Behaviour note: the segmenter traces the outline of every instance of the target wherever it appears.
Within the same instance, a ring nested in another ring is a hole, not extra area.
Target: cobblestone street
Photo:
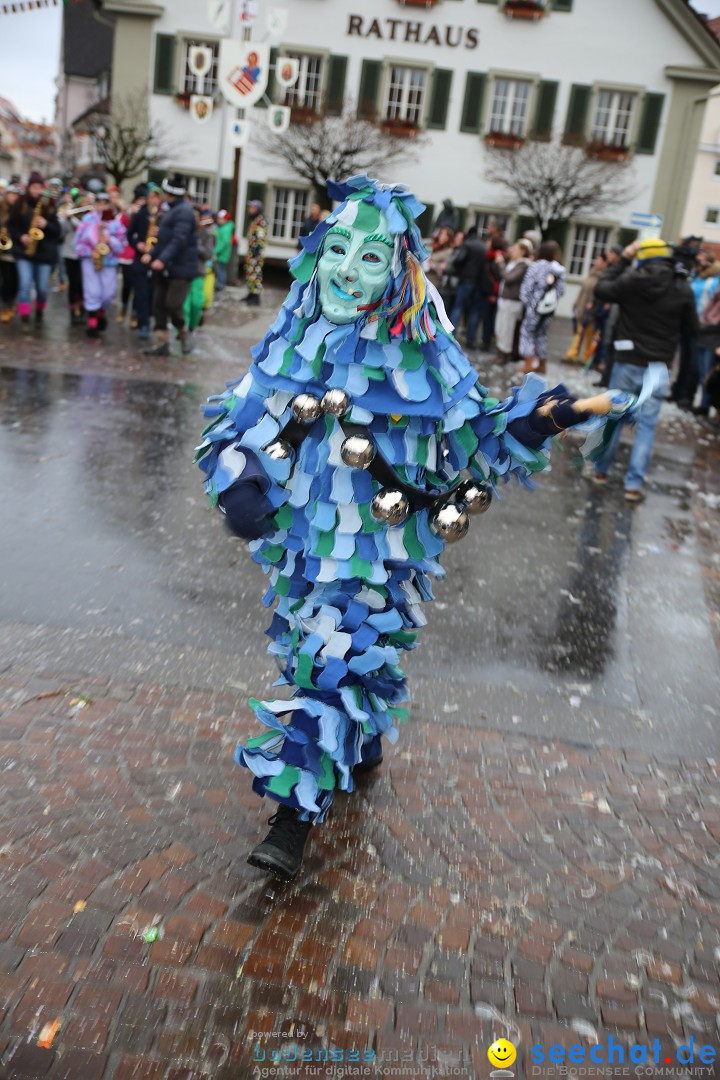
[[[568,1066],[582,1076],[635,1075],[626,1048],[655,1043],[670,1077],[715,1075],[697,1049],[720,1042],[720,794],[717,749],[718,460],[716,436],[668,406],[646,506],[628,511],[610,490],[599,500],[562,456],[537,495],[509,494],[466,545],[448,553],[448,574],[411,675],[413,713],[380,768],[335,802],[326,824],[313,830],[302,874],[293,886],[276,885],[244,862],[273,808],[261,804],[231,757],[237,740],[257,731],[246,698],[268,682],[258,573],[217,528],[208,552],[206,511],[188,463],[203,396],[235,374],[260,324],[225,300],[190,361],[175,359],[149,369],[121,329],[107,351],[68,337],[58,318],[39,340],[3,339],[3,465],[12,521],[3,550],[3,614],[0,629],[0,1078],[10,1080],[242,1080],[253,1076],[488,1077],[488,1046],[502,1035],[518,1047],[515,1077],[561,1075],[547,1048],[616,1043],[615,1061]],[[221,650],[217,626],[236,634],[237,655]],[[694,1064],[677,1064],[677,1048],[694,1040]],[[300,1053],[313,1057],[305,1065],[272,1059]],[[558,364],[549,378],[581,379]],[[546,1049],[542,1068],[529,1055],[537,1043]],[[139,434],[154,414],[153,443]]]

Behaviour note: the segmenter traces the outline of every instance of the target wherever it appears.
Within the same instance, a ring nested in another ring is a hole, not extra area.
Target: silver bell
[[[461,506],[451,503],[443,505],[430,521],[431,528],[435,535],[448,544],[456,542],[464,538],[469,530],[469,518]]]
[[[456,495],[456,499],[464,505],[464,509],[470,514],[473,515],[484,513],[490,506],[492,501],[492,493],[490,489],[481,486],[471,479],[461,485],[457,490]]]
[[[304,393],[295,397],[292,403],[292,410],[296,420],[302,423],[310,423],[315,421],[322,415],[322,410],[320,400],[312,394]]]
[[[384,489],[377,493],[372,500],[370,509],[372,516],[375,520],[385,522],[392,527],[402,524],[408,517],[410,510],[410,504],[408,499],[400,490]]]
[[[349,395],[343,390],[338,388],[334,388],[327,391],[321,400],[320,404],[323,411],[328,414],[341,418],[345,415],[349,408],[351,403]]]
[[[363,436],[354,435],[345,439],[341,448],[341,456],[344,463],[348,466],[363,469],[368,468],[376,453],[375,448],[371,440]]]
[[[279,439],[265,447],[265,453],[275,460],[282,460],[289,459],[292,454],[292,447],[288,442],[282,439]]]

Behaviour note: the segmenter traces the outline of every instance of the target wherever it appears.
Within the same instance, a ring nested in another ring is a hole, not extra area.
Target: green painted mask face
[[[391,272],[394,245],[384,214],[368,204],[360,203],[356,220],[351,226],[338,222],[331,227],[325,238],[323,253],[318,263],[318,281],[321,310],[327,319],[335,324],[344,324],[355,321],[361,314],[359,307],[374,303],[383,295]]]

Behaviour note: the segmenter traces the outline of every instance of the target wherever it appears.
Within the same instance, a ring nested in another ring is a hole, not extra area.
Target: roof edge
[[[690,7],[689,0],[655,0],[656,4],[667,18],[674,24],[677,29],[704,62],[707,68],[713,68],[720,72],[720,44],[715,37],[706,22]]]

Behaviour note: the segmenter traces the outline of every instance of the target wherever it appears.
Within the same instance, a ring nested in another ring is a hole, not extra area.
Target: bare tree
[[[289,166],[297,175],[311,184],[320,203],[328,208],[332,205],[326,186],[328,179],[341,180],[353,174],[365,172],[381,173],[384,169],[402,157],[405,161],[416,159],[416,147],[425,144],[426,140],[417,134],[397,135],[385,131],[375,122],[357,117],[353,101],[345,100],[341,116],[330,116],[323,110],[315,116],[305,115],[302,123],[292,123],[285,133],[275,134],[267,127],[260,126],[255,143],[266,157]]]
[[[143,91],[132,93],[121,100],[112,100],[110,114],[97,113],[91,119],[90,125],[99,156],[105,166],[107,173],[118,186],[149,168],[158,165],[172,153],[172,149],[166,142],[158,126],[149,120],[147,95]]]
[[[580,213],[597,213],[627,202],[637,194],[636,178],[633,167],[624,161],[604,161],[591,157],[580,147],[529,142],[519,149],[491,149],[486,178],[505,187],[514,197],[519,208],[533,215],[539,228],[545,233],[552,222],[563,222]]]

